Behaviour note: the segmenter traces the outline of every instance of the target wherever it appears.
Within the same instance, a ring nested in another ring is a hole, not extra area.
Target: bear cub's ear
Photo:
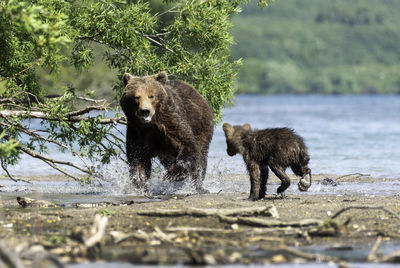
[[[242,126],[244,130],[248,131],[251,130],[251,127],[249,123],[244,123],[246,124],[242,124],[244,125]]]
[[[228,137],[232,135],[233,135],[234,131],[234,130],[233,126],[228,123],[224,123],[222,127],[224,132],[226,133],[224,134]]]
[[[165,84],[168,78],[167,75],[166,71],[161,71],[159,74],[155,75],[155,79],[159,82],[163,84]]]
[[[127,73],[126,72],[123,76],[123,82],[125,87],[128,83],[129,81],[129,80],[133,78],[133,76],[131,74]]]

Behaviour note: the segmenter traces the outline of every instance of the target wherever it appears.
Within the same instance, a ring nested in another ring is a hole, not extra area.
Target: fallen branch
[[[272,249],[270,250],[276,251],[277,254],[290,255],[308,260],[309,261],[313,261],[332,262],[338,262],[341,260],[337,258],[329,256],[313,254],[311,253],[307,253],[288,247],[283,245],[276,249]]]
[[[232,230],[220,229],[213,228],[199,227],[170,227],[165,230],[168,232],[207,232],[214,233],[231,231]]]
[[[181,209],[163,210],[145,211],[141,211],[137,212],[138,215],[147,216],[167,217],[184,216],[204,217],[205,216],[232,216],[239,215],[243,216],[256,215],[261,215],[273,217],[278,218],[279,216],[275,206],[271,205],[267,206],[252,208],[247,208],[225,209],[201,209],[197,208]]]
[[[383,237],[379,236],[378,237],[368,256],[367,259],[367,261],[375,261],[377,260],[376,251],[380,244],[382,240],[382,238]]]
[[[93,225],[90,231],[90,237],[84,239],[84,243],[87,248],[93,247],[94,246],[99,243],[100,243],[104,236],[106,226],[108,222],[108,218],[106,216],[102,216],[98,214],[96,214]]]
[[[379,259],[379,262],[388,263],[400,263],[400,253],[399,251],[395,251],[391,253],[390,254],[383,257]]]
[[[144,242],[151,240],[150,236],[146,233],[140,230],[136,231],[138,232],[132,233],[126,233],[118,231],[111,231],[110,234],[113,239],[114,243],[116,243],[117,244],[127,240],[133,239],[141,241],[146,241]]]
[[[219,218],[222,221],[227,222],[231,224],[233,223],[249,225],[249,226],[266,227],[305,227],[318,225],[322,224],[323,220],[311,219],[305,219],[297,221],[290,221],[286,222],[278,220],[264,219],[257,218],[239,217],[232,217],[220,215]]]
[[[382,206],[349,206],[351,207],[347,207],[340,210],[333,215],[332,214],[331,219],[333,219],[337,217],[344,212],[351,209],[366,209],[364,210],[371,209],[375,209],[382,210],[394,216],[398,219],[400,219],[400,216],[396,213]]]

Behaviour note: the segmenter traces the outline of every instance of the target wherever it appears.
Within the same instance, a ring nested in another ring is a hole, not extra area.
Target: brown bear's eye
[[[134,98],[135,100],[139,100],[140,98],[140,96],[135,96]]]
[[[148,97],[150,98],[148,99],[153,99],[155,97],[152,95]]]

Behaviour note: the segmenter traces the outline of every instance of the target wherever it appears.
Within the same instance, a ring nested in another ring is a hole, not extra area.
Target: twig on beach
[[[305,227],[318,225],[322,224],[323,220],[311,219],[305,219],[297,221],[286,221],[288,222],[278,220],[262,219],[258,218],[238,217],[232,217],[220,215],[219,218],[222,221],[230,223],[236,223],[243,224],[251,226],[266,227]]]
[[[150,236],[146,233],[141,230],[139,230],[134,233],[127,233],[129,234],[119,231],[111,231],[110,234],[113,239],[114,243],[118,244],[124,241],[128,240],[133,239],[141,241],[147,241],[151,240]]]
[[[365,210],[370,209],[375,209],[382,210],[394,216],[399,219],[400,219],[400,216],[396,213],[391,210],[388,209],[382,206],[348,206],[350,207],[346,207],[340,210],[333,215],[332,214],[331,219],[333,219],[337,217],[344,212],[351,209],[361,209]]]
[[[277,218],[279,217],[278,213],[275,206],[271,205],[267,206],[252,208],[248,208],[225,209],[203,209],[195,208],[183,209],[161,210],[160,209],[151,211],[141,211],[137,212],[138,215],[147,216],[167,217],[174,216],[193,216],[197,217],[212,216],[233,216],[238,215],[242,216],[261,215]]]
[[[296,257],[302,258],[308,261],[313,261],[332,262],[338,262],[341,260],[337,258],[329,256],[313,254],[311,253],[307,253],[288,247],[284,245],[282,245],[278,248],[274,249],[269,249],[275,251],[280,254],[286,255],[290,255]]]
[[[372,175],[368,174],[356,173],[351,173],[353,174],[348,174],[340,176],[334,179],[338,180],[346,177],[353,176],[358,176],[355,178],[365,177],[369,177]]]
[[[367,261],[375,261],[377,260],[376,251],[380,244],[382,240],[382,238],[383,237],[379,236],[378,237],[368,256],[367,259]]]
[[[204,232],[217,233],[221,232],[225,233],[229,231],[228,230],[220,228],[218,229],[214,228],[200,227],[169,227],[165,230],[168,232]]]
[[[85,246],[88,248],[92,247],[101,242],[102,238],[104,237],[105,231],[106,226],[108,222],[108,218],[105,216],[103,216],[96,214],[94,222],[92,227],[90,231],[90,237],[86,238],[84,241]]]

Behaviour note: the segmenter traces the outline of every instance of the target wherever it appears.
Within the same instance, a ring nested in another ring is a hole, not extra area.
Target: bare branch
[[[267,206],[246,208],[224,209],[203,209],[195,208],[166,210],[168,209],[149,211],[150,210],[142,211],[137,212],[138,215],[151,216],[163,217],[174,216],[172,217],[181,216],[193,216],[197,217],[210,216],[223,216],[242,215],[240,216],[247,215],[245,216],[252,215],[261,215],[275,217],[279,217],[276,210],[275,206],[271,205]]]
[[[220,215],[219,218],[222,221],[230,223],[235,223],[247,225],[252,226],[265,227],[269,228],[274,227],[303,227],[319,225],[322,223],[322,220],[316,219],[302,219],[298,221],[283,221],[272,219],[265,219],[253,217],[233,217]]]
[[[31,64],[31,65],[20,71],[14,74],[14,76],[21,74],[27,71],[36,65],[40,63],[41,59],[37,59],[36,61]],[[0,82],[6,80],[10,78],[11,77],[5,77],[1,79],[0,78]]]
[[[331,215],[331,219],[333,219],[337,217],[344,212],[351,209],[364,209],[362,210],[369,209],[375,209],[382,210],[394,216],[399,219],[400,219],[400,216],[396,213],[382,206],[350,206],[345,208],[344,208],[335,213],[332,217]]]
[[[66,114],[66,117],[72,117],[82,115],[90,112],[91,111],[97,110],[98,111],[103,111],[107,109],[106,107],[102,105],[103,106],[89,106],[83,109],[76,111],[70,112]]]
[[[89,102],[99,103],[101,102],[105,102],[105,99],[102,99],[98,100],[85,97],[82,97],[78,96],[75,98]]]
[[[13,116],[20,117],[27,117],[46,120],[51,121],[62,121],[62,118],[56,118],[51,116],[47,113],[36,111],[19,111],[4,110],[0,111],[0,117],[5,118]],[[108,118],[102,119],[98,122],[101,124],[122,124],[127,125],[126,118],[123,116],[120,117],[116,118]],[[74,122],[86,121],[90,119],[90,117],[75,116],[71,116],[67,118],[67,121]]]
[[[62,161],[50,158],[40,154],[32,150],[21,144],[19,144],[18,147],[19,148],[24,152],[29,155],[33,157],[41,160],[47,163],[53,167],[55,167],[55,163],[57,164],[69,166],[74,168],[82,172],[92,175],[93,173],[91,170],[85,169],[74,164],[70,162],[66,161]],[[56,168],[56,169],[62,171],[58,168]],[[63,173],[67,175],[64,171]]]
[[[376,261],[377,260],[376,251],[380,244],[381,244],[382,240],[382,236],[378,236],[378,237],[368,256],[367,259],[367,261],[372,262],[372,261]]]
[[[177,8],[180,4],[179,4],[175,6],[174,6],[167,10],[157,15],[159,17],[167,13],[169,13],[173,12],[173,10]]]
[[[176,53],[174,51],[163,44],[154,39],[147,35],[144,35],[144,37],[145,37],[150,41],[164,48],[174,54]]]
[[[67,176],[72,178],[77,181],[80,181],[80,178],[72,174],[65,170],[60,168],[56,165],[53,163],[49,161],[43,160],[44,162],[53,168],[59,171]]]
[[[2,168],[6,173],[9,178],[15,182],[19,182],[20,181],[31,184],[31,183],[32,182],[28,181],[21,179],[15,179],[9,172],[5,164],[4,163],[3,159],[1,159],[1,166]]]
[[[56,144],[57,145],[66,149],[70,149],[69,148],[68,146],[57,141],[53,139],[47,138],[38,134],[33,131],[31,131],[24,127],[20,125],[12,125],[17,128],[21,131],[28,135],[32,136],[38,139],[43,140],[47,142]],[[11,127],[12,124],[6,124],[2,122],[0,122],[0,126],[1,125],[7,128]]]

